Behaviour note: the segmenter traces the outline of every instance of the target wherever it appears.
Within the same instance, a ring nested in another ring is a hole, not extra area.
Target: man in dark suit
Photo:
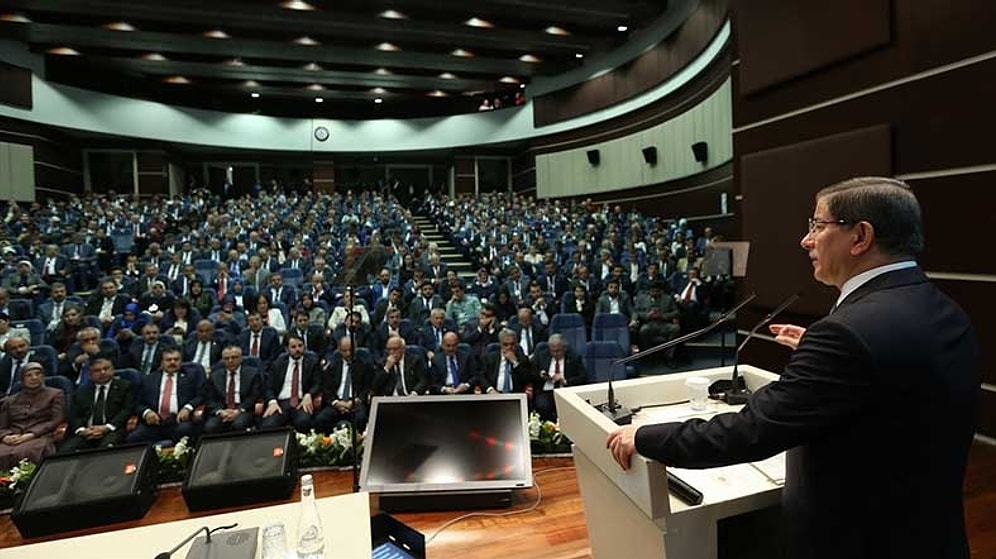
[[[783,505],[787,539],[786,558],[887,557],[968,558],[962,491],[968,452],[973,439],[979,396],[979,349],[969,319],[959,307],[930,283],[914,259],[923,246],[920,206],[908,186],[897,180],[875,177],[854,179],[825,188],[816,195],[816,209],[801,243],[811,259],[816,280],[841,290],[831,314],[805,328],[792,325],[770,325],[777,341],[795,349],[779,379],[756,391],[738,414],[723,414],[713,419],[623,428],[612,433],[606,444],[622,467],[627,469],[634,452],[679,468],[704,468],[762,459],[788,449]]]
[[[162,351],[161,369],[150,374],[144,378],[138,393],[137,411],[139,418],[139,425],[127,438],[127,442],[138,442],[157,441],[169,439],[175,442],[186,436],[191,437],[195,436],[195,426],[192,421],[193,411],[203,402],[202,389],[205,382],[205,375],[202,367],[190,365],[186,368],[182,368],[182,353],[179,347],[170,347]]]
[[[126,380],[113,377],[114,371],[112,363],[108,359],[97,358],[89,364],[89,377],[91,382],[75,391],[73,397],[72,413],[69,419],[69,436],[59,445],[59,452],[66,453],[85,448],[106,447],[117,444],[125,440],[126,421],[134,409],[134,387]]]
[[[59,282],[51,284],[50,297],[45,299],[36,309],[36,317],[43,322],[46,326],[47,331],[53,332],[61,319],[61,314],[68,301],[66,300],[67,294],[66,284]]]
[[[201,366],[204,371],[210,371],[216,363],[220,363],[223,345],[216,340],[215,327],[208,319],[203,319],[197,323],[194,337],[186,341],[183,348],[183,361],[196,363]]]
[[[399,336],[407,340],[415,340],[415,333],[413,328],[409,322],[402,322],[400,308],[395,308],[389,311],[385,322],[378,325],[375,331],[376,346],[370,348],[376,351],[376,355],[383,355],[388,340],[393,336]]]
[[[536,367],[543,382],[534,388],[534,408],[544,420],[556,421],[557,415],[554,403],[553,391],[558,387],[583,385],[587,380],[587,373],[583,363],[579,356],[569,349],[565,340],[561,334],[554,334],[549,337],[548,344],[548,352],[538,356],[535,362]]]
[[[66,359],[60,363],[58,374],[66,377],[78,383],[83,382],[88,376],[86,366],[92,359],[101,358],[110,360],[113,366],[117,366],[120,357],[117,344],[110,340],[102,341],[100,337],[100,330],[95,327],[84,327],[77,334],[76,341],[66,350]]]
[[[488,353],[484,355],[478,378],[482,393],[526,393],[529,385],[535,388],[542,380],[539,376],[534,365],[520,349],[516,333],[512,329],[504,328],[498,334],[500,348],[497,353]]]
[[[284,285],[282,273],[274,272],[270,277],[270,286],[265,292],[273,303],[279,302],[285,304],[289,308],[294,307],[295,301],[295,290],[292,286]]]
[[[470,352],[461,355],[458,350],[459,338],[455,332],[447,332],[443,337],[439,352],[435,354],[431,361],[430,375],[430,393],[435,394],[458,394],[469,393],[476,381],[477,371],[476,357]]]
[[[248,315],[247,322],[248,328],[239,335],[239,344],[245,356],[259,357],[265,369],[280,353],[280,342],[279,337],[275,329],[263,326],[262,318],[258,313],[254,312]]]
[[[418,337],[418,344],[426,349],[428,359],[431,361],[441,345],[444,334],[452,329],[447,326],[445,315],[445,310],[441,308],[433,308],[427,324],[423,326]]]
[[[46,245],[44,256],[38,258],[35,264],[38,273],[45,282],[51,284],[58,282],[62,283],[68,279],[70,269],[69,262],[65,256],[59,253],[58,246],[53,244]]]
[[[520,347],[525,355],[532,358],[535,352],[536,345],[547,340],[547,335],[546,330],[538,321],[534,319],[532,309],[528,304],[524,304],[518,309],[516,318],[509,323],[508,327],[517,335]]]
[[[320,359],[324,358],[325,354],[328,349],[328,341],[325,335],[324,330],[320,325],[310,323],[310,318],[308,312],[303,310],[299,310],[295,313],[293,326],[289,330],[285,338],[293,334],[301,338],[305,344],[304,351],[313,351]]]
[[[230,431],[242,431],[255,427],[254,412],[256,403],[264,397],[263,374],[257,368],[242,365],[243,356],[240,347],[232,345],[222,350],[222,361],[224,366],[210,373],[208,381],[204,384],[203,398],[206,404],[205,414],[207,418],[204,425],[204,432],[209,434]]]
[[[386,344],[386,357],[380,369],[376,371],[373,383],[373,393],[377,396],[393,396],[422,395],[427,393],[429,389],[429,381],[425,363],[418,354],[406,351],[406,344],[403,338],[396,336],[389,339]]]
[[[134,368],[145,375],[157,369],[162,364],[162,353],[166,346],[160,342],[160,333],[159,328],[154,322],[142,326],[142,343],[132,343],[127,353],[123,359],[124,363],[127,367]]]
[[[93,296],[88,302],[85,310],[87,315],[98,317],[105,329],[113,321],[115,316],[120,316],[124,311],[125,306],[131,302],[130,298],[119,294],[116,282],[111,279],[104,279],[100,285],[100,293]]]
[[[368,416],[368,402],[374,374],[362,361],[355,359],[351,341],[346,337],[339,342],[339,351],[322,372],[321,377],[323,404],[315,419],[316,430],[329,434],[336,425],[350,421],[350,413],[353,413],[353,419],[358,431],[364,430]]]
[[[371,318],[372,325],[376,328],[386,321],[389,310],[396,308],[402,311],[402,315],[404,315],[404,311],[402,303],[403,293],[401,287],[394,286],[390,289],[387,297],[378,299],[375,304],[373,316]]]
[[[266,396],[267,406],[263,414],[261,428],[275,428],[291,423],[298,432],[308,433],[314,426],[314,399],[321,389],[319,376],[318,357],[304,354],[304,340],[292,333],[287,335],[286,352],[280,355],[272,364],[266,377]]]
[[[30,350],[30,345],[28,339],[18,336],[13,336],[6,341],[3,348],[6,353],[0,361],[0,399],[15,392],[18,388],[20,383],[20,369],[29,362],[36,362],[46,368],[46,375],[52,375],[56,372],[47,370],[51,366]]]

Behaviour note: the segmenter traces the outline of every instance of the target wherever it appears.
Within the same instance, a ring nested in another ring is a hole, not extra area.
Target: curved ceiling
[[[149,0],[5,0],[0,15],[0,33],[25,42],[33,52],[46,54],[46,80],[79,87],[182,106],[279,116],[342,118],[398,118],[475,112],[483,97],[503,96],[509,104],[521,86],[538,77],[554,76],[578,67],[590,58],[622,46],[635,31],[655,21],[668,7],[663,0],[481,0],[474,2],[451,0],[284,0],[153,1]]]

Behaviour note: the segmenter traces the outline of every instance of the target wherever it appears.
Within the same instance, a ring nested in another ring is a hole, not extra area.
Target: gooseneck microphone
[[[776,316],[782,312],[802,296],[802,292],[796,292],[784,301],[777,307],[769,313],[753,327],[745,338],[736,349],[733,368],[730,381],[731,383],[730,389],[723,395],[722,400],[729,405],[740,405],[746,403],[750,397],[750,392],[745,385],[741,386],[740,378],[738,370],[739,355],[745,346],[753,337],[759,329],[766,325]]]
[[[170,559],[171,556],[193,539],[203,532],[206,538],[206,543],[211,543],[211,534],[217,531],[229,529],[237,527],[239,523],[235,523],[230,525],[221,526],[211,529],[205,526],[198,529],[190,535],[168,552],[162,552],[155,556],[155,559]]]
[[[632,422],[632,411],[616,401],[613,387],[614,371],[617,366],[636,361],[645,357],[677,346],[688,341],[695,339],[708,333],[729,320],[741,309],[756,298],[756,294],[753,293],[739,303],[721,315],[713,322],[698,330],[662,343],[651,348],[614,361],[610,366],[607,393],[607,401],[603,404],[597,405],[596,408],[612,421],[619,425],[625,425]]]

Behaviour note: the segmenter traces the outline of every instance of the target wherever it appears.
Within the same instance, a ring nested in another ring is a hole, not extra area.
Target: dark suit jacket
[[[429,382],[427,368],[423,358],[414,353],[406,351],[404,361],[404,380],[405,386],[409,392],[415,392],[419,394],[426,394],[429,389]],[[386,396],[393,395],[398,381],[398,376],[384,370],[384,364],[380,363],[374,377],[373,392],[374,396]]]
[[[847,297],[834,313],[810,325],[779,379],[754,393],[741,413],[721,415],[707,423],[698,420],[640,427],[636,435],[636,448],[643,455],[677,467],[702,468],[758,460],[788,449],[783,505],[787,526],[787,558],[889,557],[965,558],[969,553],[965,533],[962,488],[967,456],[973,438],[979,394],[979,349],[967,315],[928,281],[918,268],[891,272],[874,278]]]
[[[296,334],[304,339],[305,343],[305,349],[315,352],[320,357],[324,356],[328,348],[328,339],[325,335],[322,327],[316,324],[308,325],[308,327],[304,333],[298,331],[296,326],[290,325],[287,335]],[[285,337],[285,346],[286,344],[286,335]]]
[[[517,348],[518,364],[511,369],[512,377],[512,392],[517,393],[524,392],[527,384],[532,383],[535,388],[542,382],[535,365]],[[482,392],[486,392],[490,388],[501,390],[497,383],[501,358],[500,352],[484,355],[478,379]]]
[[[259,346],[259,357],[264,364],[270,363],[281,353],[280,339],[275,329],[267,327],[263,327],[261,331]],[[242,349],[243,356],[249,356],[252,336],[252,332],[249,328],[240,333],[239,338],[239,344]]]
[[[577,386],[587,383],[587,372],[581,359],[574,353],[568,350],[565,354],[563,368],[562,372],[566,380],[567,386]],[[535,361],[535,366],[538,373],[546,372],[553,375],[553,367],[551,364],[551,358],[548,353],[543,355],[538,356]],[[536,390],[542,390],[545,384],[545,380],[536,386]]]
[[[15,392],[11,388],[12,383],[15,389],[20,386],[20,378],[12,378],[13,360],[10,354],[5,354],[0,361],[0,397],[8,393],[8,391]],[[56,371],[47,371],[49,365],[34,353],[29,351],[27,358],[27,362],[35,362],[43,365],[46,369],[46,376],[57,374]]]
[[[141,339],[136,339],[131,345],[122,360],[124,366],[136,369],[141,372],[142,360],[145,350],[145,344]],[[175,346],[167,345],[160,341],[156,345],[149,372],[161,369],[163,349]]]
[[[320,381],[323,395],[323,405],[331,405],[337,398],[337,392],[342,380],[342,359],[338,352],[322,372]],[[350,363],[350,373],[353,395],[362,402],[366,404],[374,379],[374,373],[362,361],[355,359]]]
[[[438,351],[438,346],[435,328],[430,324],[424,326],[416,337],[417,344],[429,351],[435,352]],[[442,335],[452,330],[445,325],[442,328]]]
[[[36,313],[36,317],[41,320],[46,328],[53,318],[53,314],[55,306],[51,298],[47,298],[46,300],[37,306]],[[63,311],[70,302],[67,301],[63,301]],[[58,318],[62,317],[55,317]]]
[[[285,381],[285,376],[289,374],[287,370],[290,359],[289,354],[283,353],[273,361],[266,376],[265,398],[267,402],[277,399]],[[318,361],[317,356],[304,355],[301,360],[301,373],[300,380],[303,391],[314,396],[320,391],[320,385]]]
[[[239,408],[245,413],[253,413],[256,402],[264,398],[264,375],[257,369],[243,364],[240,371]],[[202,397],[206,405],[206,414],[213,414],[219,410],[226,409],[227,381],[228,371],[223,367],[210,372],[209,381],[204,384],[204,389],[202,393]]]
[[[195,337],[185,341],[183,347],[183,362],[193,362],[200,342]],[[223,344],[213,341],[210,347],[210,363],[213,365],[221,360],[221,355],[223,348]]]
[[[108,424],[113,425],[116,431],[124,429],[128,418],[134,411],[135,405],[134,387],[126,380],[118,378],[112,378],[105,396],[105,416]],[[91,384],[77,388],[73,396],[73,403],[68,432],[73,433],[81,427],[86,427],[93,413],[96,394],[96,386]]]
[[[531,352],[535,352],[535,348],[536,344],[547,341],[547,334],[546,330],[539,321],[534,318],[530,330],[531,339],[532,343]],[[524,335],[523,332],[524,329],[520,322],[516,319],[512,320],[508,326],[511,330],[515,331],[521,344]]]
[[[85,315],[99,316],[104,300],[103,295],[97,294],[88,301],[85,310]],[[125,295],[117,294],[112,305],[112,315],[116,316],[122,314],[126,305],[132,301]]]
[[[434,355],[431,361],[430,374],[430,393],[435,394],[441,394],[443,386],[446,386],[449,373],[448,357],[445,353],[440,351]],[[471,385],[475,384],[478,371],[478,365],[476,356],[469,352],[462,355],[457,351],[457,363],[458,379],[461,384],[465,383]]]
[[[174,390],[178,398],[179,410],[188,404],[194,409],[203,403],[203,386],[206,380],[203,371],[198,367],[184,367],[178,373],[174,383]],[[163,374],[160,370],[151,373],[143,379],[139,392],[136,410],[140,420],[148,409],[158,414],[160,401],[160,388]]]

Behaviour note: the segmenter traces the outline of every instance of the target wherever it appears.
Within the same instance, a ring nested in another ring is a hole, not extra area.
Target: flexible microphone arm
[[[352,464],[353,468],[352,477],[353,484],[352,488],[354,493],[359,493],[359,470],[358,457],[356,448],[357,444],[357,424],[355,418],[355,409],[358,404],[355,395],[355,387],[352,386],[352,379],[350,379],[351,391],[351,403],[350,410],[348,415],[351,434],[352,452],[353,457]],[[356,303],[353,282],[346,286],[349,295],[350,305],[347,316],[347,322],[348,326],[347,330],[352,350],[353,360],[355,360],[357,348],[355,338],[355,328],[352,324],[352,314]],[[352,362],[350,365],[349,373],[352,377]]]
[[[747,344],[761,328],[768,324],[773,318],[782,312],[802,296],[802,291],[793,294],[768,314],[752,328],[743,341],[737,346],[734,361],[733,370],[731,376],[731,388],[724,394],[723,399],[728,405],[739,405],[747,402],[750,392],[746,387],[740,388],[740,379],[738,370],[739,358],[739,354]]]
[[[739,303],[721,315],[712,323],[698,330],[665,342],[653,347],[614,361],[610,366],[606,403],[596,406],[601,411],[610,419],[621,426],[631,422],[632,414],[616,401],[613,387],[614,371],[616,367],[677,346],[688,341],[695,339],[710,332],[733,317],[736,313],[756,298],[756,293],[752,293]]]
[[[196,537],[202,532],[204,532],[206,537],[206,543],[211,543],[211,534],[217,531],[234,528],[238,526],[238,522],[233,524],[221,526],[211,529],[206,526],[200,528],[191,534],[171,550],[167,552],[162,552],[155,556],[155,559],[169,559],[176,552]]]

